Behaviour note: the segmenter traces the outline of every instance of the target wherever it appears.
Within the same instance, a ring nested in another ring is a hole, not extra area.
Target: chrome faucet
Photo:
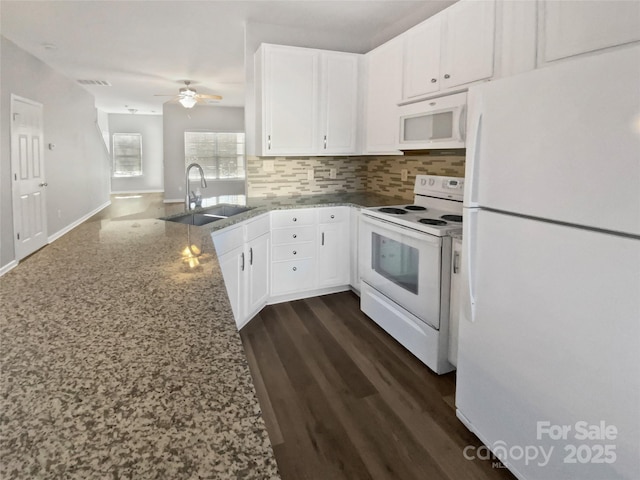
[[[198,163],[192,163],[187,166],[185,177],[185,188],[186,196],[185,200],[186,204],[186,211],[191,210],[191,203],[192,201],[196,203],[196,207],[199,206],[197,197],[194,192],[192,197],[189,190],[189,175],[191,167],[196,167],[199,171],[200,175],[200,179],[202,188],[206,188],[207,184],[204,173],[203,169]]]

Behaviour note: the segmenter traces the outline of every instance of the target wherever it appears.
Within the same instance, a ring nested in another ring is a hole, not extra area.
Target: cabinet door
[[[495,2],[487,0],[481,1],[461,1],[446,10],[446,25],[443,43],[441,71],[442,77],[442,88],[449,88],[491,77],[493,73],[495,21]]]
[[[542,16],[540,37],[541,35],[542,61],[547,62],[600,49],[640,40],[640,1],[612,1],[592,0],[590,1],[549,1],[541,2]]]
[[[440,59],[442,15],[437,15],[427,21],[415,27],[404,34],[405,45],[403,91],[403,99],[407,100],[440,90],[439,81],[440,77]]]
[[[320,224],[318,228],[318,287],[326,287],[342,285],[349,285],[349,280],[350,269],[349,256],[350,247],[349,240],[349,222],[340,222],[329,224]]]
[[[225,254],[218,257],[219,262],[233,313],[237,326],[241,326],[244,320],[244,310],[243,306],[244,292],[244,270],[246,267],[246,259],[244,253],[244,245],[232,250]]]
[[[537,3],[532,1],[507,1],[496,3],[496,47],[493,78],[506,77],[532,70],[536,68],[537,23]]]
[[[386,153],[401,154],[396,148],[399,140],[399,127],[397,105],[402,96],[402,76],[404,39],[399,37],[366,54],[367,70],[366,117],[366,144],[365,149],[366,153]]]
[[[264,104],[263,113],[263,151],[264,155],[289,154],[312,154],[316,152],[318,135],[319,55],[315,50],[268,45],[264,46],[263,85]]]
[[[247,263],[248,267],[247,298],[246,320],[250,319],[249,317],[254,315],[266,304],[269,294],[269,267],[270,263],[269,254],[269,235],[265,234],[249,242],[247,246]]]
[[[359,56],[351,54],[335,53],[321,53],[322,64],[322,71],[321,126],[320,153],[327,154],[343,154],[356,153],[358,94],[358,72]]]

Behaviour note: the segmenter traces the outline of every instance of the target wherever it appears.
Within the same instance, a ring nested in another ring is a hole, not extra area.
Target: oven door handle
[[[391,234],[402,235],[427,243],[439,246],[441,243],[441,238],[427,233],[409,228],[380,218],[368,216],[365,212],[361,216],[361,221],[369,225],[374,230],[380,231],[381,230],[389,232]]]

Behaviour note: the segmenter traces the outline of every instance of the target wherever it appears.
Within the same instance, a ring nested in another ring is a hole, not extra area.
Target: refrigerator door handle
[[[478,207],[478,173],[483,119],[482,110],[481,94],[475,90],[470,90],[468,97],[468,113],[467,117],[468,135],[466,143],[467,148],[466,157],[464,203],[465,207]]]
[[[478,209],[467,209],[467,216],[464,220],[463,247],[464,252],[463,256],[465,276],[464,277],[466,293],[464,300],[465,305],[465,309],[468,314],[464,316],[471,322],[474,323],[476,318],[475,312],[476,308],[475,295],[475,255],[476,251],[475,246],[477,239],[477,221]]]

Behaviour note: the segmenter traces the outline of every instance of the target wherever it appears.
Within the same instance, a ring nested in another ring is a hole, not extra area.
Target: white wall
[[[0,141],[0,269],[14,261],[14,257],[10,144],[10,96],[14,94],[43,104],[44,128],[44,144],[54,143],[56,147],[53,151],[45,148],[44,155],[47,190],[47,219],[49,236],[61,232],[88,214],[109,202],[110,163],[102,144],[101,134],[96,122],[97,114],[94,97],[72,80],[58,73],[5,38],[0,36]]]
[[[143,175],[138,177],[112,177],[111,182],[111,193],[150,192],[162,192],[164,188],[163,161],[163,122],[162,115],[109,114],[109,125],[110,137],[109,144],[112,145],[114,133],[139,133],[142,137],[142,169]]]
[[[184,186],[185,174],[184,131],[244,132],[244,108],[230,107],[206,106],[198,105],[191,109],[186,109],[178,104],[166,103],[163,108],[164,138],[164,179],[165,201],[182,201],[185,196]],[[202,192],[204,197],[223,195],[243,194],[245,190],[245,181],[208,182],[208,188]]]

